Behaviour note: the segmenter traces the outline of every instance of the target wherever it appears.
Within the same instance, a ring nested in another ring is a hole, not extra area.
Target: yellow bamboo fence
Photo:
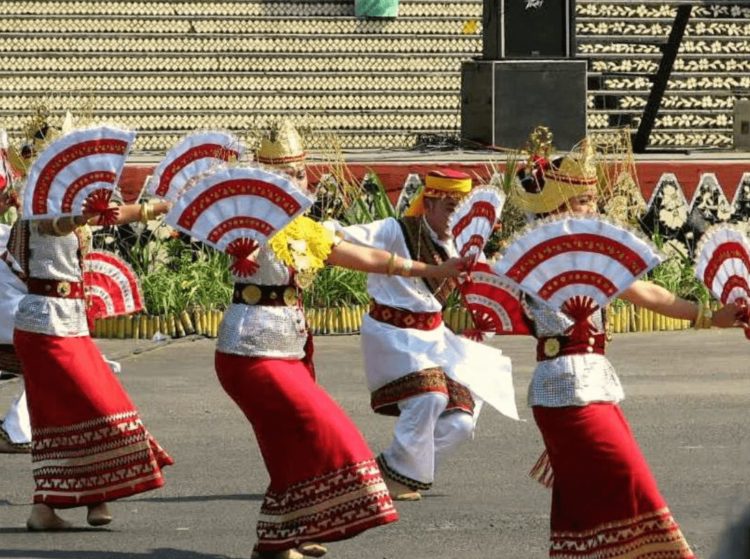
[[[194,309],[180,313],[156,316],[143,314],[131,316],[97,319],[94,328],[94,337],[101,338],[152,340],[157,333],[174,338],[178,338],[195,334],[212,338],[217,336],[219,325],[223,316],[223,310]],[[609,311],[609,329],[614,333],[668,331],[685,330],[691,327],[691,321],[670,318],[645,309],[626,304]],[[315,335],[355,334],[359,332],[363,316],[368,310],[367,304],[347,307],[306,309],[306,317],[310,330]],[[469,314],[464,308],[451,308],[443,312],[445,322],[453,331],[460,333],[473,325]]]

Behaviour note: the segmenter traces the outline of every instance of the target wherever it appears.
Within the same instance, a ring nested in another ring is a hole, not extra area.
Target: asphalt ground
[[[24,527],[33,486],[28,455],[0,455],[0,557],[55,559],[248,559],[254,540],[254,525],[268,479],[251,430],[243,415],[223,392],[213,372],[213,341],[201,339],[159,344],[140,341],[99,341],[104,353],[122,362],[121,378],[152,433],[177,461],[166,472],[166,487],[112,504],[115,521],[104,529],[86,528],[84,509],[63,510],[60,514],[80,527],[74,531],[54,534],[28,533]],[[748,559],[750,552],[750,506],[750,345],[738,331],[685,332],[619,335],[608,351],[628,395],[622,405],[665,497],[698,558]],[[442,465],[434,487],[421,502],[399,504],[401,521],[330,546],[329,558],[424,559],[543,558],[547,553],[550,492],[526,476],[542,449],[541,439],[524,401],[534,359],[534,345],[526,338],[503,338],[492,342],[513,358],[517,397],[524,421],[514,422],[485,407],[475,437]],[[319,379],[365,434],[375,453],[388,444],[394,420],[370,412],[357,336],[316,337],[316,360]],[[0,415],[20,388],[19,380],[0,381]],[[313,460],[289,448],[289,460]]]

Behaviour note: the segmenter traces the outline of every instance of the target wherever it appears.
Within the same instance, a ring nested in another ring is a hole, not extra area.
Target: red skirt
[[[557,408],[533,407],[533,413],[544,440],[554,475],[551,517],[551,540],[550,557],[570,559],[695,559],[693,554],[658,489],[656,483],[619,406],[611,404],[592,404],[587,406]]]
[[[25,372],[24,380],[32,429],[32,451],[33,473],[36,484],[33,501],[59,507],[80,506],[114,500],[157,488],[164,484],[161,467],[174,463],[144,427],[132,402],[90,337],[58,337],[16,330],[14,334],[14,345]]]
[[[258,543],[255,548],[261,551],[287,550],[306,542],[325,542],[347,539],[367,529],[395,521],[398,516],[372,453],[359,431],[343,411],[314,380],[309,370],[301,361],[239,356],[216,352],[215,364],[218,377],[224,389],[238,405],[251,423],[270,477],[257,528]]]

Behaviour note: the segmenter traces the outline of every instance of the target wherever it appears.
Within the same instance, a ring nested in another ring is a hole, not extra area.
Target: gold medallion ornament
[[[559,340],[555,338],[548,338],[545,342],[543,347],[544,355],[551,358],[557,356],[560,352],[561,348]]]
[[[57,294],[61,297],[65,297],[69,296],[72,290],[70,283],[66,281],[62,281],[57,284],[56,288]]]
[[[243,288],[241,293],[242,299],[245,303],[249,305],[253,305],[257,304],[260,300],[262,296],[261,290],[258,286],[254,285],[248,285]]]
[[[296,290],[292,287],[287,287],[283,293],[283,300],[287,306],[293,306],[297,304],[298,299]]]

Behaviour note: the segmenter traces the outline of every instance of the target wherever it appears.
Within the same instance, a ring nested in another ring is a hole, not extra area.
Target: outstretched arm
[[[694,321],[705,321],[704,326],[730,327],[735,324],[736,306],[731,304],[725,306],[712,315],[707,315],[702,305],[679,297],[667,290],[653,283],[645,281],[637,281],[619,296],[635,305],[640,306],[670,317]]]
[[[130,204],[117,206],[117,218],[114,225],[122,225],[139,221],[146,222],[168,212],[171,206],[170,202],[162,201],[157,201],[153,202],[146,202],[139,204]],[[87,222],[93,226],[98,224],[98,216],[94,216]]]
[[[146,203],[117,206],[117,217],[113,225],[121,225],[138,221],[146,222],[167,212],[171,206],[169,202],[160,201]],[[48,235],[63,236],[72,232],[75,228],[87,224],[96,225],[100,222],[98,214],[85,213],[81,216],[65,217],[40,221],[39,227],[41,232]]]
[[[466,273],[466,269],[470,260],[465,258],[452,258],[438,265],[432,265],[421,262],[403,258],[383,250],[360,246],[346,241],[342,241],[334,246],[327,260],[328,264],[334,265],[370,273],[377,273],[391,275],[429,277],[456,277]]]

